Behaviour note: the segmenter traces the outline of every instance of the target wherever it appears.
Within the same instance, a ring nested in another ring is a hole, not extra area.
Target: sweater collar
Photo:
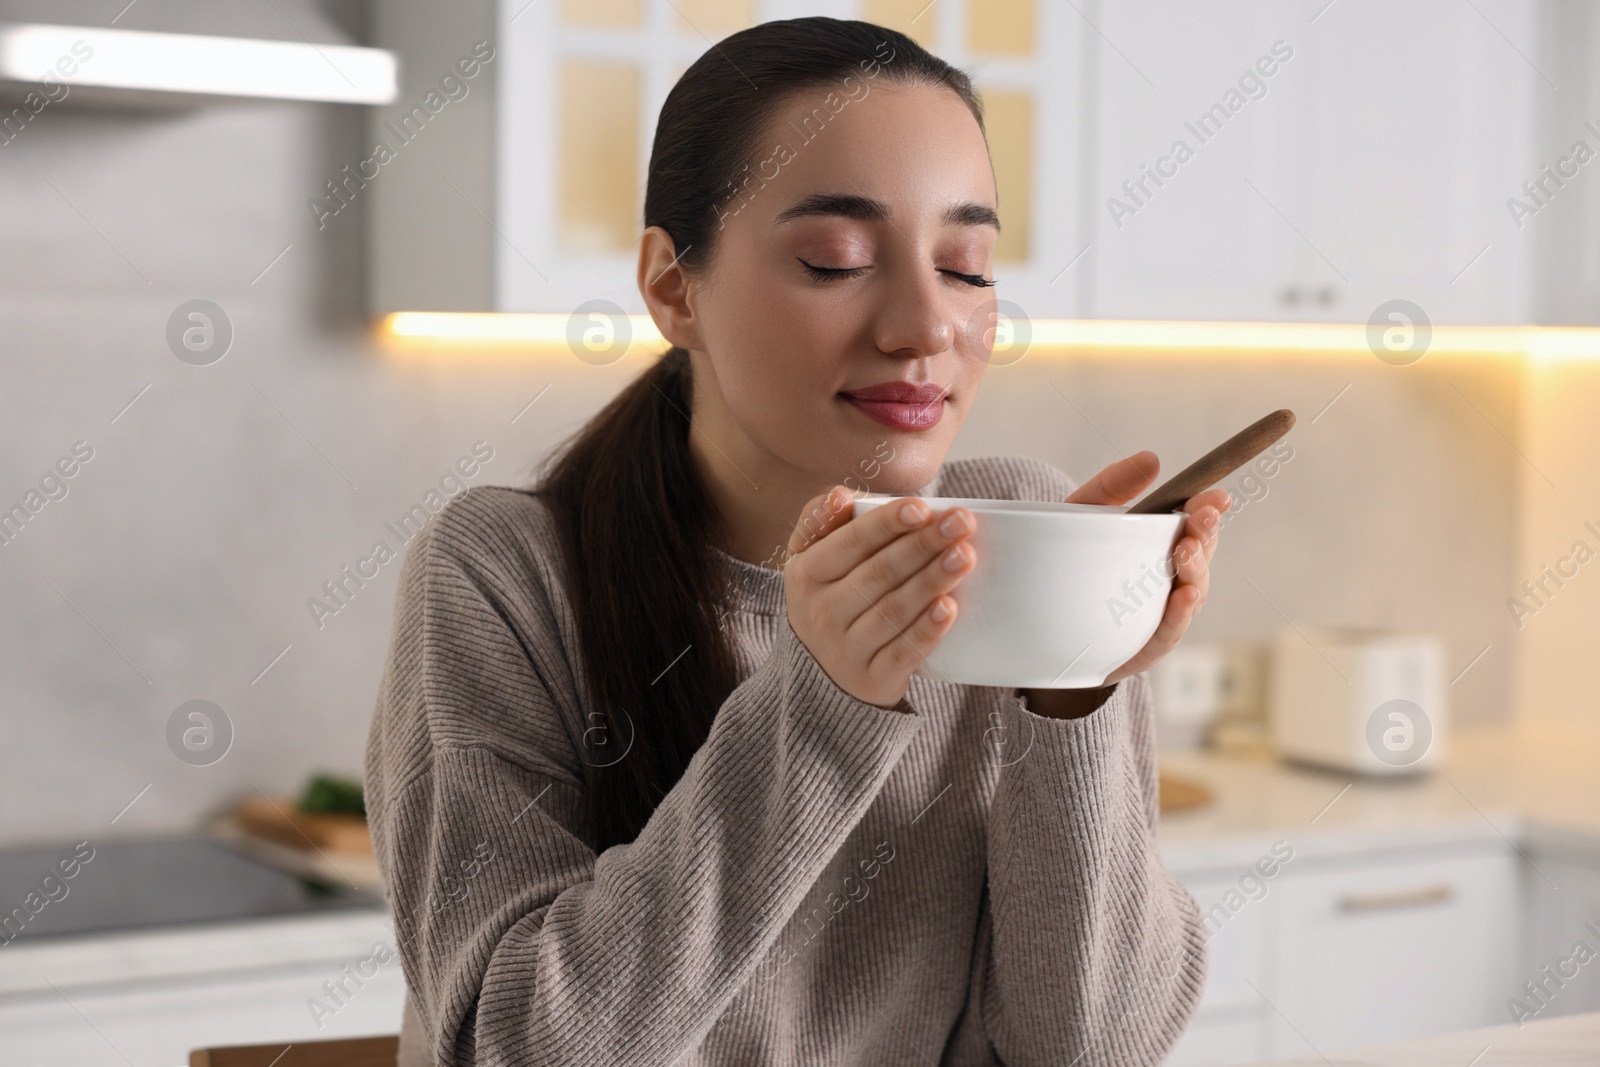
[[[730,584],[730,606],[732,610],[762,615],[781,615],[785,606],[782,569],[777,566],[764,566],[738,558],[719,547],[713,546],[713,554],[722,566]],[[908,495],[927,497],[938,496],[944,470],[942,465],[928,484]],[[781,562],[776,555],[772,562]]]

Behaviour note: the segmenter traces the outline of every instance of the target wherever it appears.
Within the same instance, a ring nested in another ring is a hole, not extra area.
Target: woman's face
[[[724,202],[709,271],[690,286],[699,344],[694,346],[696,424],[725,453],[768,470],[785,465],[787,478],[891,493],[912,491],[931,481],[967,416],[992,350],[994,297],[992,263],[998,227],[992,167],[979,125],[959,97],[944,88],[893,86],[855,78],[850,84],[853,100],[829,86],[800,92],[787,101],[763,134],[740,196]],[[852,393],[906,382],[932,395],[872,403]],[[832,91],[836,114],[823,102]]]

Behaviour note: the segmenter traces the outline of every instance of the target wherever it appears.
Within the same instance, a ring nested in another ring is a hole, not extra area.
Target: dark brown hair
[[[559,525],[591,701],[584,745],[585,793],[598,849],[633,840],[708,735],[715,714],[740,679],[719,621],[729,601],[726,580],[710,547],[725,544],[719,519],[688,451],[693,383],[688,352],[675,346],[611,401],[560,449],[535,486]],[[982,109],[967,75],[929,53],[903,34],[864,22],[812,17],[764,23],[722,39],[693,63],[668,94],[658,118],[648,173],[643,222],[668,232],[686,272],[698,275],[709,266],[717,232],[734,202],[765,184],[748,161],[767,154],[755,141],[777,110],[796,92],[818,88],[817,126],[794,133],[819,137],[827,120],[874,79],[947,88],[962,98],[982,127]]]

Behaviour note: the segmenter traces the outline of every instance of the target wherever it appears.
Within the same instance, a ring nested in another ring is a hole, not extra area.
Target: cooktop
[[[382,908],[382,900],[372,892],[286,872],[252,858],[221,842],[200,836],[20,847],[0,850],[0,946],[52,937],[363,909]]]

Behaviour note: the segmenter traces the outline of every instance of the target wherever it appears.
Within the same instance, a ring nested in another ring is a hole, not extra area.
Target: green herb
[[[366,815],[362,782],[330,774],[316,774],[310,780],[298,801],[298,810],[310,814],[345,814]]]

